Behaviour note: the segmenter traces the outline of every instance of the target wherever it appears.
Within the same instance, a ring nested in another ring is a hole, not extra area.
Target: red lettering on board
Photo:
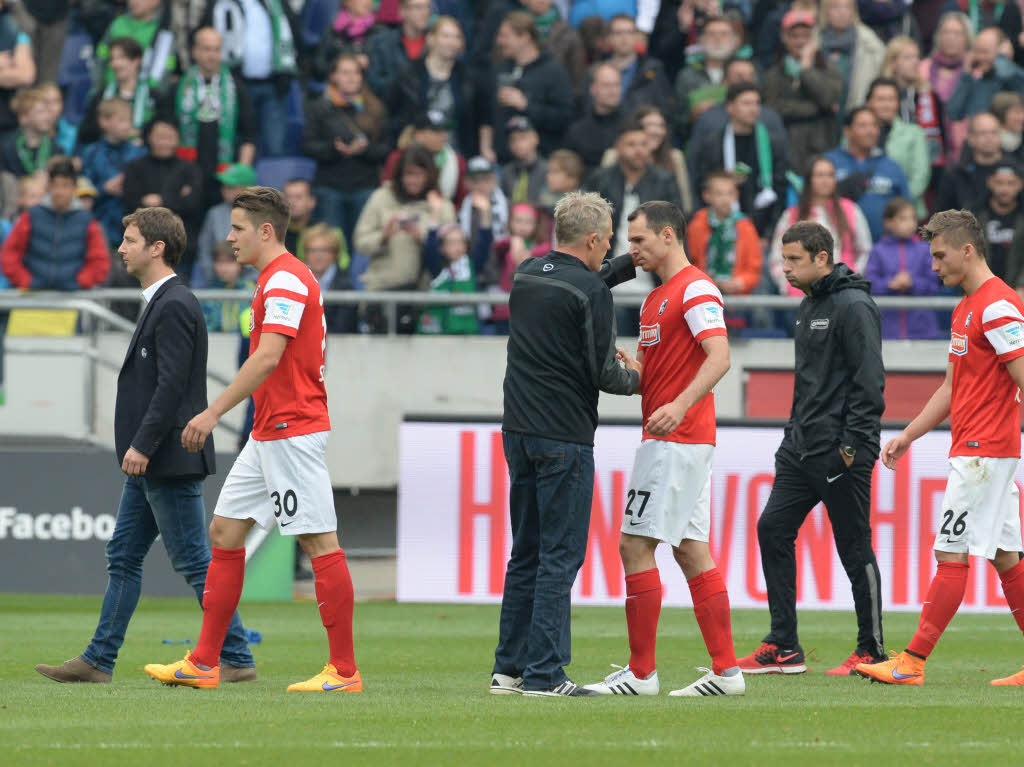
[[[622,596],[624,588],[624,575],[618,549],[621,527],[624,514],[625,490],[625,473],[621,471],[612,471],[611,510],[610,521],[606,515],[598,478],[595,474],[587,552],[581,571],[581,596],[593,596],[594,580],[594,552],[599,550],[607,594],[611,597]]]
[[[757,538],[757,521],[761,510],[760,499],[760,491],[762,487],[772,485],[775,477],[771,474],[764,473],[753,476],[748,482],[747,489],[746,583],[747,593],[751,598],[761,602],[767,602],[767,592],[759,588],[757,576],[760,570],[760,553]]]
[[[474,490],[474,480],[476,468],[475,449],[475,432],[463,431],[460,437],[458,593],[471,594],[473,589],[474,535],[474,521],[477,516],[485,516],[490,522],[488,570],[489,574],[488,591],[493,595],[500,595],[503,590],[505,566],[505,520],[507,504],[507,477],[500,431],[491,434],[490,479],[490,498],[483,502],[476,502]]]
[[[801,527],[795,545],[798,571],[809,556],[815,581],[818,600],[825,602],[832,602],[832,562],[833,536],[830,521],[823,506],[819,504],[810,513]],[[805,578],[798,575],[797,582],[797,599],[801,601],[802,585]]]
[[[908,603],[909,595],[909,556],[911,549],[910,515],[911,471],[911,451],[908,451],[892,473],[893,485],[892,509],[881,509],[878,500],[878,476],[880,463],[876,463],[871,485],[871,528],[876,539],[879,526],[887,524],[892,526],[892,548],[893,554],[891,563],[892,605],[904,605]]]

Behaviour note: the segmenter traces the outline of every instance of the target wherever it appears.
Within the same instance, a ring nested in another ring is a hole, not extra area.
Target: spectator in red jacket
[[[91,288],[103,283],[110,269],[110,258],[105,237],[99,225],[89,211],[71,208],[76,194],[77,173],[71,159],[61,156],[52,159],[48,165],[50,202],[27,208],[20,216],[0,249],[0,269],[12,285],[23,290],[54,290],[71,291]]]

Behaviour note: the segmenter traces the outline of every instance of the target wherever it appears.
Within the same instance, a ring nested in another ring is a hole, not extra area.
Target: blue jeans
[[[315,191],[317,199],[317,214],[319,218],[329,225],[340,227],[344,234],[350,252],[354,252],[354,230],[360,214],[375,189],[358,189],[350,191],[344,191],[322,186],[316,186]]]
[[[523,678],[524,689],[552,689],[567,679],[564,668],[571,660],[570,623],[571,589],[586,553],[594,478],[593,446],[503,431],[503,447],[510,475],[510,512],[513,543],[505,579],[494,672]]]
[[[251,99],[254,113],[257,117],[259,134],[258,152],[260,157],[274,157],[286,155],[287,132],[289,119],[288,110],[288,93],[280,94],[272,79],[266,80],[246,80],[245,85]]]
[[[89,665],[112,674],[118,651],[123,643],[126,630],[140,598],[144,559],[157,536],[161,536],[172,566],[194,590],[201,606],[206,575],[211,556],[207,535],[201,480],[168,479],[164,480],[130,477],[125,482],[113,535],[106,545],[108,581],[98,625],[91,643],[81,656]],[[235,667],[254,667],[254,661],[246,641],[245,631],[236,611],[229,626],[220,660]]]

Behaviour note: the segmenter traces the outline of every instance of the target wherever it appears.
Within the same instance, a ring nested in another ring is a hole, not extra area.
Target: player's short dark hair
[[[930,243],[937,237],[941,237],[954,247],[962,247],[968,244],[972,245],[981,258],[987,260],[987,246],[985,234],[977,218],[968,210],[955,210],[951,209],[936,213],[930,219],[919,231],[923,240]]]
[[[828,256],[828,263],[834,263],[834,239],[828,229],[819,223],[811,221],[801,221],[795,223],[786,230],[782,238],[782,244],[798,243],[813,257],[820,252],[825,252]]]
[[[46,171],[51,180],[57,177],[69,179],[76,184],[79,175],[72,159],[63,155],[59,155],[50,159],[47,165]]]
[[[232,208],[244,211],[254,227],[258,227],[265,223],[270,223],[279,242],[284,242],[290,218],[290,206],[283,193],[270,187],[260,186],[246,187],[232,203]]]
[[[663,201],[650,201],[640,205],[628,215],[627,220],[631,222],[643,215],[650,230],[659,234],[666,226],[672,228],[678,242],[685,243],[686,225],[685,218],[681,210],[671,202]]]
[[[133,61],[142,59],[144,52],[140,43],[133,38],[125,36],[112,39],[108,44],[108,50],[112,50],[115,48],[119,48],[124,56]]]
[[[850,127],[853,123],[858,115],[865,112],[869,113],[877,123],[877,117],[872,110],[867,107],[862,105],[854,108],[848,111],[843,121],[844,127]]]
[[[122,218],[122,223],[125,228],[132,224],[136,225],[147,247],[159,241],[164,243],[163,260],[169,267],[175,267],[179,264],[186,245],[186,235],[183,221],[176,213],[165,207],[140,208]]]
[[[898,99],[900,91],[899,85],[894,79],[886,77],[877,77],[870,84],[866,96],[865,101],[870,100],[875,90],[881,87],[889,87],[895,89]]]
[[[897,196],[890,199],[884,207],[882,216],[884,221],[888,221],[894,218],[902,212],[906,207],[914,208],[914,203],[906,198]]]
[[[726,93],[726,103],[732,103],[742,95],[748,92],[756,92],[760,97],[760,90],[757,84],[752,82],[738,82],[729,86]]]

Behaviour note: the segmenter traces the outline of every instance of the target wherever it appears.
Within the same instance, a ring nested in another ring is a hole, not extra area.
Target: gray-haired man
[[[541,258],[527,259],[517,270],[510,296],[510,331],[504,387],[503,445],[510,476],[510,510],[513,544],[506,574],[491,693],[560,696],[596,696],[569,681],[563,667],[570,662],[570,590],[585,556],[594,478],[593,444],[599,391],[629,395],[639,389],[639,365],[627,370],[617,363],[611,293],[598,273],[609,247],[612,229],[611,205],[598,194],[577,192],[565,195],[554,208],[558,249]]]

